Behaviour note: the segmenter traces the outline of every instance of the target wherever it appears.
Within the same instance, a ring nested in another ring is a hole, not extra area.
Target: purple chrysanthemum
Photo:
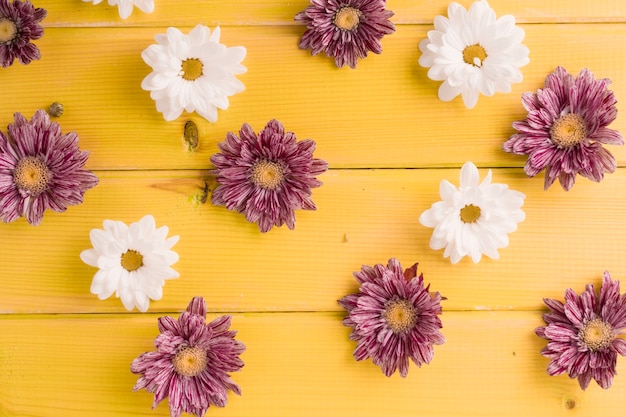
[[[155,394],[153,408],[168,396],[171,417],[178,417],[184,412],[203,417],[211,404],[222,408],[226,405],[228,389],[241,396],[240,387],[231,380],[229,372],[238,371],[245,365],[239,356],[245,351],[245,346],[235,339],[236,331],[230,330],[231,316],[227,315],[219,317],[206,324],[206,304],[203,298],[198,296],[193,298],[187,308],[177,320],[169,316],[159,317],[158,326],[161,333],[155,340],[157,350],[144,353],[134,360],[131,365],[131,372],[141,375],[134,387],[134,392],[143,388]]]
[[[528,112],[527,119],[512,123],[517,132],[503,146],[505,151],[529,156],[524,169],[529,178],[546,169],[544,189],[546,190],[557,178],[566,192],[574,185],[576,173],[596,182],[602,181],[604,173],[613,173],[616,168],[615,158],[601,144],[623,145],[624,141],[620,133],[606,127],[616,119],[617,112],[615,95],[606,88],[610,83],[609,79],[595,80],[590,70],[582,69],[576,79],[562,67],[557,67],[555,71],[546,77],[545,87],[535,93],[527,92],[522,95],[522,104]]]
[[[604,274],[599,296],[595,293],[593,285],[588,284],[584,292],[579,295],[569,288],[565,293],[565,303],[552,299],[543,299],[551,311],[543,315],[546,326],[538,327],[535,331],[537,335],[550,341],[541,353],[551,360],[547,369],[548,374],[552,376],[567,372],[570,378],[577,378],[581,388],[585,390],[592,378],[604,389],[609,388],[616,373],[616,364],[617,354],[626,356],[626,341],[618,337],[626,326],[626,294],[620,295],[619,281],[612,281],[607,270]]]
[[[65,211],[68,206],[82,203],[85,191],[97,185],[98,179],[92,172],[83,168],[90,152],[80,150],[78,146],[78,136],[74,131],[63,135],[59,124],[51,121],[47,113],[39,109],[29,122],[21,113],[14,113],[14,123],[8,125],[8,137],[0,131],[0,217],[5,222],[11,222],[24,215],[31,225],[37,225],[42,221],[44,210],[49,209],[59,212]]]
[[[16,58],[23,64],[27,64],[34,60],[40,59],[40,52],[37,46],[29,42],[38,39],[42,37],[44,31],[42,27],[39,23],[46,17],[47,11],[42,8],[35,8],[31,2],[27,0],[0,0],[0,66],[5,67],[11,66]]]
[[[211,156],[211,162],[217,167],[212,172],[217,176],[218,186],[212,194],[212,202],[216,205],[223,205],[230,210],[245,213],[247,221],[258,223],[261,232],[267,232],[274,226],[287,225],[290,230],[295,227],[295,209],[315,210],[316,206],[311,198],[311,189],[323,184],[314,177],[321,174],[327,170],[327,162],[312,157],[315,147],[314,140],[304,140],[297,142],[295,134],[291,132],[285,132],[283,125],[277,120],[271,120],[257,136],[250,125],[244,123],[238,135],[228,132],[225,141],[218,144],[221,152]]]
[[[352,68],[356,67],[358,58],[365,58],[370,50],[379,55],[382,51],[381,38],[395,31],[395,25],[388,20],[395,14],[385,8],[386,0],[311,0],[311,5],[294,17],[296,21],[306,24],[307,28],[299,43],[301,49],[311,49],[312,56],[324,51],[328,57],[334,57],[337,67],[342,67],[346,64]]]
[[[424,363],[428,364],[434,356],[433,345],[444,344],[445,338],[439,330],[443,326],[438,316],[442,311],[440,303],[444,298],[438,292],[430,293],[429,286],[424,287],[423,274],[417,275],[417,263],[403,272],[401,265],[397,259],[391,258],[387,265],[363,266],[361,271],[353,273],[360,285],[360,293],[347,295],[338,301],[341,306],[347,310],[349,314],[343,321],[344,325],[353,328],[349,338],[358,342],[353,355],[357,361],[371,358],[376,365],[380,366],[386,376],[391,376],[397,369],[403,378],[408,374],[409,358],[419,367]]]

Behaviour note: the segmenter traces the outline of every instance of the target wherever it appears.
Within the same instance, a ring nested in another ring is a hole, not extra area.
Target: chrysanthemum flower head
[[[257,224],[262,232],[268,232],[272,227],[286,224],[289,229],[295,228],[295,209],[315,210],[316,206],[311,198],[312,188],[319,187],[322,183],[316,177],[327,170],[327,162],[313,157],[316,144],[313,140],[296,141],[296,134],[285,131],[283,126],[278,120],[270,120],[258,136],[249,124],[243,124],[238,136],[232,132],[228,133],[225,141],[217,144],[221,152],[211,156],[211,161],[217,168],[211,172],[216,175],[219,185],[212,193],[212,204],[225,206],[230,210],[245,214],[247,220]]]
[[[443,327],[439,315],[442,311],[440,303],[444,298],[438,292],[430,293],[429,286],[424,286],[423,275],[417,276],[417,263],[403,271],[400,262],[392,257],[387,265],[363,266],[354,276],[360,285],[358,293],[348,295],[337,301],[349,314],[343,321],[344,325],[352,328],[350,339],[358,342],[353,355],[357,361],[371,358],[374,364],[381,367],[384,374],[389,377],[398,370],[402,378],[408,376],[409,358],[419,367],[430,362],[434,355],[433,345],[440,345],[446,341],[439,329]]]
[[[239,356],[245,351],[245,345],[235,339],[236,331],[230,330],[231,316],[221,316],[206,324],[206,305],[203,297],[194,297],[187,308],[178,319],[167,316],[158,318],[158,327],[161,334],[155,338],[155,346],[157,350],[144,353],[134,360],[131,365],[131,372],[141,375],[134,387],[134,391],[144,389],[155,394],[153,408],[162,400],[169,396],[169,406],[171,417],[179,417],[183,412],[203,417],[210,406],[224,407],[227,403],[227,394],[229,390],[241,396],[241,389],[230,379],[229,372],[238,371],[245,365]]]
[[[166,280],[176,278],[180,275],[170,267],[179,260],[178,254],[170,249],[179,241],[179,235],[167,238],[168,226],[157,228],[153,215],[146,215],[137,222],[127,225],[120,221],[104,220],[103,229],[91,229],[90,237],[93,248],[82,251],[79,257],[88,265],[99,268],[92,280],[91,293],[97,295],[102,300],[110,297],[113,293],[122,300],[124,307],[130,311],[136,306],[142,313],[148,310],[150,300],[160,300],[163,294],[162,289]]]
[[[565,302],[547,298],[543,300],[551,312],[542,315],[546,325],[534,329],[537,335],[549,341],[542,351],[542,355],[550,359],[547,371],[551,376],[567,373],[571,379],[577,378],[581,389],[586,390],[592,378],[604,389],[610,388],[616,372],[617,353],[626,357],[626,340],[621,338],[626,327],[626,294],[620,294],[619,280],[613,281],[608,271],[604,272],[600,293],[596,294],[592,284],[588,284],[583,292],[579,295],[570,288],[565,293]]]
[[[310,0],[311,5],[294,17],[296,21],[306,24],[307,28],[299,43],[300,49],[311,49],[311,54],[316,55],[324,51],[327,56],[335,59],[337,67],[349,66],[354,69],[357,64],[357,60],[365,58],[370,51],[378,54],[382,53],[381,39],[386,35],[395,32],[395,26],[389,20],[395,13],[386,9],[386,0]]]
[[[42,220],[45,209],[50,209],[57,212],[62,212],[72,205],[77,205],[83,202],[84,193],[98,184],[98,178],[90,171],[83,168],[89,156],[89,152],[80,150],[78,146],[78,136],[74,131],[63,135],[59,124],[51,121],[47,113],[39,109],[29,122],[21,113],[14,113],[14,123],[8,126],[8,136],[0,131],[0,218],[5,222],[11,222],[22,216],[32,225],[38,225]]]
[[[518,132],[502,145],[505,151],[528,156],[524,169],[528,176],[532,177],[545,169],[544,189],[548,189],[557,178],[565,191],[569,190],[574,184],[577,173],[595,182],[601,181],[605,173],[613,173],[616,168],[615,158],[602,144],[623,145],[624,141],[620,133],[607,127],[617,117],[616,99],[612,91],[608,90],[609,79],[596,80],[589,69],[582,69],[576,79],[562,67],[557,67],[555,71],[546,77],[544,89],[538,89],[536,93],[527,92],[522,97],[523,106],[528,112],[527,119],[512,123]]]
[[[478,169],[472,162],[466,162],[461,169],[460,184],[458,188],[445,179],[440,183],[440,196],[442,200],[435,203],[427,210],[420,215],[419,222],[425,226],[434,228],[430,243],[431,249],[437,250],[445,248],[444,257],[449,257],[453,265],[469,254],[474,262],[479,262],[483,253],[494,260],[500,257],[497,249],[507,247],[509,242],[507,234],[516,231],[518,223],[525,219],[525,215],[521,208],[526,197],[523,193],[509,189],[507,184],[491,183],[492,173],[490,169],[484,180],[480,182]]]
[[[31,2],[27,0],[0,0],[0,66],[7,67],[12,65],[16,58],[23,64],[29,64],[31,61],[40,59],[40,51],[36,45],[29,42],[32,40],[36,40],[42,37],[44,32],[42,27],[39,23],[46,17],[47,11],[42,8],[35,8]]]
[[[229,106],[228,97],[245,90],[243,83],[234,76],[245,73],[247,69],[241,63],[247,53],[243,46],[227,47],[220,43],[220,28],[216,27],[212,32],[207,26],[198,25],[186,35],[176,28],[172,27],[168,28],[166,34],[155,35],[156,44],[151,45],[142,52],[142,58],[154,71],[144,78],[141,85],[144,90],[150,91],[151,98],[155,100],[157,109],[168,122],[175,119],[184,111],[191,112],[195,111],[210,122],[217,121],[217,108],[224,110]]]
[[[525,36],[525,32],[515,24],[515,18],[511,15],[506,15],[496,19],[495,11],[491,8],[486,0],[481,0],[473,3],[468,10],[455,1],[448,6],[448,17],[436,16],[433,29],[428,32],[428,37],[418,44],[422,54],[419,60],[420,65],[429,69],[428,78],[437,81],[443,81],[438,90],[438,96],[443,101],[449,101],[461,94],[466,107],[472,109],[477,103],[479,95],[492,96],[496,93],[507,93],[511,91],[511,84],[521,82],[523,78],[520,68],[528,63],[528,48],[521,43]]]
[[[152,13],[154,10],[154,0],[108,0],[108,6],[118,6],[118,11],[121,18],[124,19],[128,18],[131,14],[134,6],[135,6],[145,13]],[[83,2],[91,2],[95,5],[99,4],[104,0],[83,0]]]

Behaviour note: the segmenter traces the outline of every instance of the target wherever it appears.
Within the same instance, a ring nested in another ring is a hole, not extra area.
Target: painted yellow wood
[[[116,7],[108,7],[105,1],[98,5],[65,0],[40,0],[38,6],[46,8],[49,13],[45,21],[46,26],[156,26],[169,25],[173,26],[192,25],[199,23],[214,25],[276,25],[295,24],[293,16],[304,9],[311,3],[307,0],[288,1],[284,0],[230,0],[226,2],[218,0],[194,0],[182,7],[179,0],[165,0],[155,1],[155,11],[151,14],[144,14],[136,8],[128,19],[121,21]],[[626,15],[626,6],[621,0],[604,0],[596,2],[575,1],[566,3],[553,1],[531,0],[522,1],[500,0],[492,0],[488,3],[496,10],[498,16],[512,13],[519,22],[586,22],[591,21],[614,22],[623,22]],[[447,2],[428,0],[389,0],[386,7],[396,13],[392,20],[395,24],[411,23],[431,24],[436,15],[447,15]],[[460,4],[467,8],[473,1],[461,0]]]
[[[503,153],[501,145],[514,131],[510,123],[526,117],[520,99],[522,93],[542,87],[546,75],[560,64],[576,75],[582,67],[589,67],[597,77],[609,77],[618,101],[626,100],[626,74],[622,69],[626,56],[626,25],[585,24],[581,25],[525,25],[531,62],[524,70],[525,82],[513,86],[512,93],[480,98],[476,108],[467,110],[459,97],[449,104],[437,99],[438,83],[427,79],[427,70],[418,65],[419,52],[417,45],[429,29],[424,26],[401,26],[396,33],[384,39],[384,53],[361,61],[357,70],[335,68],[333,61],[323,56],[312,57],[296,47],[303,30],[293,26],[247,27],[222,28],[222,41],[228,45],[245,45],[249,52],[244,62],[249,72],[240,76],[247,90],[232,97],[228,111],[219,111],[219,120],[213,125],[195,114],[184,114],[172,123],[165,121],[147,92],[141,89],[141,80],[152,71],[143,61],[140,54],[164,28],[86,28],[66,29],[50,28],[39,42],[43,59],[27,66],[15,65],[0,73],[1,82],[18,87],[9,91],[11,99],[0,101],[0,127],[11,123],[15,111],[31,116],[37,108],[45,108],[57,100],[65,105],[65,113],[59,120],[64,130],[78,132],[81,146],[92,153],[88,166],[94,169],[208,169],[210,157],[229,131],[238,131],[244,121],[260,131],[271,118],[279,119],[301,139],[310,138],[317,142],[317,156],[328,161],[332,167],[390,167],[459,166],[468,159],[482,166],[523,166],[525,158]],[[200,144],[196,153],[189,153],[182,140],[183,126],[191,118],[199,127]],[[611,147],[622,166],[626,160],[626,147]],[[619,117],[611,128],[626,131],[626,119]]]
[[[404,416],[427,415],[453,417],[461,415],[490,417],[547,415],[556,416],[574,415],[581,416],[612,415],[623,408],[623,391],[626,386],[624,357],[618,360],[618,374],[609,392],[592,385],[585,393],[567,376],[549,377],[545,371],[549,360],[537,354],[545,344],[532,330],[542,324],[541,312],[530,312],[445,312],[442,316],[446,344],[435,347],[434,361],[419,368],[412,363],[406,380],[396,375],[388,379],[370,360],[358,362],[351,358],[355,343],[348,339],[349,329],[341,325],[341,313],[235,314],[232,326],[247,349],[242,356],[246,366],[231,377],[242,388],[242,396],[229,395],[227,408],[210,408],[206,416],[378,416],[385,415]],[[167,401],[150,410],[153,398],[148,392],[131,392],[137,377],[130,372],[129,365],[139,354],[153,349],[153,339],[158,333],[155,315],[60,315],[54,316],[0,317],[0,416],[70,417],[152,416],[169,416]],[[210,320],[218,314],[208,314]]]
[[[318,211],[298,211],[295,231],[283,227],[262,235],[255,224],[248,223],[242,215],[211,204],[199,204],[205,179],[212,190],[215,186],[206,172],[182,171],[144,172],[99,172],[101,184],[86,193],[86,202],[61,214],[48,212],[40,226],[33,228],[22,219],[10,225],[1,225],[0,257],[4,277],[0,281],[0,311],[7,313],[125,312],[119,299],[99,300],[88,292],[95,268],[87,266],[78,258],[81,251],[90,247],[89,230],[102,227],[104,218],[132,223],[148,213],[155,215],[158,225],[168,225],[171,234],[182,237],[174,248],[181,257],[175,267],[181,278],[166,282],[163,301],[153,302],[152,311],[177,311],[194,295],[204,295],[210,308],[217,311],[314,311],[339,310],[336,300],[358,288],[351,274],[365,264],[386,263],[390,257],[397,257],[406,268],[417,261],[431,287],[448,297],[446,308],[458,310],[510,310],[542,308],[542,297],[560,298],[569,286],[580,292],[588,281],[598,284],[606,268],[617,278],[626,279],[626,267],[622,259],[626,223],[621,219],[626,203],[615,196],[626,196],[626,170],[621,169],[598,184],[581,178],[567,194],[556,185],[544,193],[542,178],[529,179],[518,169],[495,169],[492,179],[528,195],[523,208],[527,216],[497,261],[485,258],[477,265],[468,258],[453,266],[441,251],[431,251],[428,243],[433,230],[418,223],[419,215],[439,199],[439,182],[445,178],[458,185],[459,169],[431,170],[332,170],[320,177],[325,184],[313,192]]]
[[[562,299],[566,287],[580,292],[588,282],[598,286],[604,269],[623,282],[626,272],[623,256],[626,232],[626,147],[609,147],[621,168],[598,184],[580,178],[568,193],[556,185],[544,192],[542,176],[528,180],[522,170],[526,158],[504,153],[500,146],[514,132],[510,123],[524,117],[520,94],[542,87],[545,76],[561,64],[575,75],[583,67],[611,80],[621,113],[611,127],[626,133],[623,105],[626,96],[626,2],[619,0],[585,1],[491,0],[497,15],[513,14],[526,32],[531,62],[522,69],[525,79],[508,94],[480,98],[475,110],[467,110],[459,99],[444,104],[437,99],[437,86],[418,63],[418,44],[432,27],[434,15],[446,14],[447,0],[388,0],[397,32],[383,39],[383,54],[360,61],[357,70],[335,68],[333,60],[297,49],[304,27],[292,19],[310,3],[306,0],[155,0],[156,12],[147,15],[136,9],[128,20],[120,20],[116,7],[73,0],[32,0],[48,10],[43,38],[35,42],[42,51],[42,60],[0,69],[0,128],[3,132],[16,111],[28,116],[58,100],[66,107],[60,127],[79,134],[81,148],[92,152],[87,166],[99,176],[101,184],[86,193],[85,202],[62,213],[46,213],[42,226],[32,227],[23,220],[0,226],[0,417],[169,416],[166,402],[151,411],[152,395],[130,392],[136,378],[128,369],[133,358],[152,348],[159,314],[178,315],[194,295],[204,295],[212,318],[227,311],[234,314],[233,327],[248,348],[242,357],[247,366],[232,378],[242,386],[243,397],[231,395],[226,409],[211,408],[206,415],[247,417],[342,416],[577,416],[582,417],[620,415],[623,409],[625,358],[618,358],[618,374],[610,391],[592,385],[584,392],[568,376],[547,377],[547,360],[538,353],[546,343],[532,333],[542,323],[543,297]],[[325,184],[312,193],[319,210],[297,212],[296,230],[281,228],[262,234],[241,215],[202,201],[215,187],[209,159],[225,136],[247,122],[257,131],[275,117],[300,138],[317,141],[316,157],[329,161],[331,169],[320,177]],[[406,268],[417,261],[427,283],[447,297],[442,317],[447,344],[437,347],[433,363],[420,369],[413,365],[407,378],[387,378],[369,361],[357,363],[337,299],[358,289],[352,273],[365,264],[383,263],[396,256]],[[166,123],[140,82],[150,71],[140,53],[171,25],[187,31],[199,23],[222,27],[222,43],[247,47],[247,73],[239,77],[247,87],[212,124],[191,113]],[[497,261],[485,258],[477,265],[466,259],[455,266],[427,246],[432,230],[420,225],[417,217],[438,199],[439,182],[445,178],[458,185],[459,167],[468,159],[480,166],[483,177],[491,166],[494,179],[526,194],[526,216]],[[174,266],[181,278],[166,282],[163,299],[151,304],[150,313],[127,312],[117,298],[100,301],[88,291],[96,269],[83,264],[79,252],[90,247],[89,232],[107,218],[131,223],[149,213],[181,240],[174,248],[181,258]],[[193,120],[199,127],[199,147],[191,152],[181,137],[186,120]]]

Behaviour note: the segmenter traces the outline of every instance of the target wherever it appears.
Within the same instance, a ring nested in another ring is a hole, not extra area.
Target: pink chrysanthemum
[[[177,320],[169,316],[159,317],[158,326],[161,333],[155,340],[157,351],[145,352],[131,363],[131,372],[141,375],[133,389],[137,391],[143,388],[155,394],[153,408],[168,396],[171,417],[178,417],[184,412],[203,417],[211,404],[222,408],[227,404],[227,390],[241,395],[240,387],[231,380],[229,372],[238,371],[245,365],[239,356],[245,351],[245,345],[235,339],[236,331],[230,330],[231,316],[227,315],[219,317],[206,324],[206,305],[203,297],[194,297],[186,309]]]
[[[584,292],[579,295],[569,288],[565,293],[565,303],[552,299],[543,299],[551,311],[543,315],[546,326],[538,327],[535,331],[537,335],[550,341],[541,353],[551,360],[547,369],[548,374],[552,376],[567,372],[570,378],[577,378],[581,388],[585,391],[592,378],[604,389],[609,388],[616,373],[617,354],[626,356],[626,341],[619,337],[626,326],[626,294],[620,295],[619,281],[612,281],[607,270],[604,274],[599,296],[595,293],[593,285],[588,284]]]
[[[428,364],[434,356],[433,346],[445,343],[445,338],[439,330],[443,326],[438,316],[442,311],[440,303],[444,298],[438,292],[430,293],[429,286],[424,287],[423,274],[417,276],[417,263],[403,272],[401,265],[397,259],[391,258],[387,265],[363,266],[361,271],[353,273],[360,286],[359,293],[348,295],[337,301],[350,314],[343,321],[344,325],[353,328],[349,338],[358,342],[353,355],[357,361],[371,358],[376,365],[380,366],[385,375],[390,377],[397,369],[403,378],[408,375],[409,357],[419,368],[424,363]]]
[[[295,16],[295,20],[308,26],[298,45],[302,49],[311,49],[312,56],[324,51],[328,57],[334,57],[337,67],[342,67],[346,64],[352,68],[356,67],[358,58],[365,58],[370,50],[379,55],[382,51],[381,38],[395,31],[395,25],[388,20],[395,14],[385,8],[386,4],[385,0],[311,0],[311,5]]]
[[[609,79],[595,80],[590,70],[582,69],[576,79],[562,67],[557,67],[555,71],[546,77],[544,88],[535,93],[527,92],[522,97],[522,104],[528,112],[527,119],[512,123],[517,132],[503,146],[505,151],[529,156],[524,169],[529,178],[545,169],[545,190],[558,178],[566,192],[574,185],[576,173],[596,182],[602,181],[604,173],[613,173],[616,168],[615,158],[601,144],[623,145],[624,141],[620,133],[606,127],[616,119],[617,112],[615,95],[606,88],[610,83]]]
[[[98,179],[92,172],[83,168],[88,158],[89,152],[78,149],[78,136],[74,131],[63,135],[58,123],[51,122],[47,113],[39,109],[29,122],[19,113],[14,114],[14,123],[8,125],[8,138],[0,131],[0,217],[5,222],[11,222],[24,215],[31,225],[37,225],[42,221],[44,210],[49,209],[59,212],[65,211],[68,206],[82,203],[85,191],[97,185]]]
[[[40,52],[37,46],[29,42],[38,39],[42,37],[44,31],[42,27],[39,23],[46,17],[47,11],[42,8],[35,8],[31,2],[27,0],[0,0],[0,65],[3,67],[11,66],[16,58],[23,64],[27,64],[34,60],[40,59]]]
[[[217,167],[212,172],[217,176],[218,186],[212,194],[212,204],[226,206],[227,209],[245,214],[248,221],[258,223],[261,232],[267,232],[274,226],[286,224],[289,229],[295,228],[295,209],[315,210],[316,206],[311,198],[311,189],[323,184],[314,177],[321,174],[327,170],[327,162],[312,157],[316,146],[314,140],[304,140],[297,142],[295,134],[291,132],[285,132],[283,125],[277,120],[271,120],[257,136],[250,125],[244,123],[238,135],[228,132],[225,141],[218,144],[221,152],[211,156],[211,162]]]

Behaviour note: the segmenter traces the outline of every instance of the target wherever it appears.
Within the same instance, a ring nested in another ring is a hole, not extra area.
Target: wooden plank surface
[[[216,0],[202,0],[194,1],[185,7],[181,7],[179,0],[159,0],[152,14],[145,14],[136,9],[128,19],[120,20],[116,7],[107,7],[106,3],[95,6],[91,3],[68,2],[67,0],[45,0],[45,6],[51,14],[45,21],[46,26],[76,27],[82,26],[175,26],[194,25],[199,22],[210,25],[293,25],[295,14],[305,9],[310,2],[306,0],[291,1],[283,0],[231,0],[227,2]],[[490,5],[497,11],[498,15],[513,14],[519,22],[543,23],[548,22],[622,22],[626,13],[626,4],[620,0],[604,0],[597,2],[578,1],[565,3],[558,1],[528,0],[524,1],[498,0],[490,0]],[[429,0],[387,0],[387,8],[396,14],[391,20],[397,24],[418,23],[431,25],[435,15],[446,15],[448,2]],[[465,7],[471,2],[461,2]]]
[[[529,179],[518,169],[495,169],[494,182],[508,183],[511,188],[528,194],[523,209],[528,217],[510,237],[510,246],[500,251],[501,258],[496,261],[486,258],[476,265],[469,258],[454,266],[443,255],[443,251],[430,251],[428,244],[432,230],[418,223],[419,215],[439,198],[439,182],[444,178],[458,184],[459,169],[420,170],[331,170],[322,176],[323,186],[313,191],[318,211],[298,211],[295,231],[280,228],[263,235],[241,215],[213,205],[199,203],[205,178],[214,186],[204,171],[99,172],[101,184],[86,194],[85,204],[69,208],[67,213],[47,213],[41,225],[35,228],[22,219],[4,227],[0,261],[5,276],[0,282],[0,305],[5,313],[125,312],[119,299],[100,301],[88,291],[95,270],[78,259],[81,251],[90,247],[89,230],[101,227],[105,218],[132,223],[148,213],[155,215],[158,225],[168,225],[171,235],[182,236],[175,248],[181,259],[174,267],[181,277],[166,283],[163,300],[153,303],[152,311],[177,311],[199,292],[205,296],[210,309],[217,311],[338,311],[337,299],[357,289],[352,273],[365,264],[386,263],[390,257],[397,257],[407,267],[418,261],[427,281],[449,299],[445,307],[456,310],[542,309],[542,297],[560,298],[569,286],[582,291],[586,282],[599,282],[606,268],[618,278],[626,276],[622,253],[626,223],[619,220],[626,206],[623,200],[616,201],[614,196],[626,196],[626,170],[621,169],[599,184],[581,179],[568,194],[556,187],[544,193],[542,178]]]
[[[442,316],[447,343],[436,347],[435,360],[419,369],[412,363],[406,380],[396,375],[388,379],[371,361],[356,362],[352,357],[354,343],[348,340],[349,329],[342,326],[340,313],[302,313],[234,314],[232,326],[248,349],[242,355],[245,367],[231,376],[242,388],[242,396],[230,395],[226,408],[210,408],[206,416],[304,416],[389,415],[399,416],[432,415],[444,417],[471,416],[500,417],[504,414],[518,416],[610,415],[623,407],[623,391],[626,387],[626,379],[617,377],[610,392],[593,385],[583,393],[575,381],[565,376],[551,377],[546,375],[547,360],[536,353],[543,347],[543,341],[534,335],[533,329],[542,323],[535,312],[448,312]],[[89,315],[21,316],[0,318],[0,369],[8,378],[0,378],[0,416],[70,417],[153,416],[169,416],[166,401],[151,411],[152,395],[146,392],[131,392],[137,377],[129,371],[130,362],[142,352],[153,350],[152,340],[158,333],[155,314],[143,315]],[[618,373],[624,373],[624,364],[619,363]]]
[[[626,96],[626,73],[622,70],[626,57],[626,24],[571,24],[565,25],[525,25],[531,63],[523,69],[524,83],[513,85],[512,93],[480,98],[476,108],[468,111],[459,98],[449,103],[438,101],[437,94],[439,83],[427,79],[427,70],[418,65],[419,51],[417,45],[431,27],[427,26],[403,25],[383,40],[384,52],[361,61],[357,70],[335,68],[333,61],[296,48],[303,29],[296,26],[232,27],[222,29],[222,42],[230,46],[245,45],[249,51],[243,63],[249,71],[239,77],[246,86],[245,91],[230,98],[230,109],[218,112],[218,121],[212,124],[195,114],[184,114],[172,123],[165,121],[147,92],[141,89],[141,80],[151,71],[141,58],[141,51],[154,42],[153,35],[165,32],[165,28],[50,28],[38,43],[45,58],[28,66],[13,66],[2,73],[2,82],[21,87],[7,100],[0,101],[0,127],[11,123],[15,110],[31,116],[37,108],[46,108],[54,101],[62,102],[67,110],[59,121],[64,130],[78,132],[81,147],[92,151],[88,166],[93,169],[208,169],[210,157],[229,131],[238,131],[245,121],[259,131],[270,119],[277,118],[301,139],[310,138],[318,143],[316,156],[328,161],[331,167],[427,167],[460,166],[468,159],[481,166],[523,166],[525,158],[504,153],[500,147],[514,132],[510,123],[526,117],[520,98],[522,93],[542,87],[546,75],[560,64],[576,75],[582,67],[589,67],[596,77],[609,77],[620,107]],[[189,153],[182,139],[183,126],[191,118],[199,127],[200,145],[196,152]],[[611,147],[621,166],[626,162],[626,147]],[[626,120],[620,117],[610,127],[626,131]]]
[[[58,100],[66,110],[58,120],[63,130],[78,132],[81,148],[91,153],[87,166],[99,176],[101,184],[86,193],[85,202],[62,213],[46,213],[41,226],[32,227],[23,220],[0,226],[0,417],[169,416],[166,403],[151,411],[152,395],[130,391],[137,377],[128,370],[131,359],[152,348],[158,315],[178,315],[195,294],[206,298],[210,318],[222,313],[234,313],[233,327],[247,347],[244,369],[232,377],[242,387],[243,397],[231,395],[226,409],[211,408],[207,415],[248,417],[431,416],[439,417],[598,416],[620,415],[625,407],[626,359],[620,356],[613,388],[604,391],[593,384],[584,392],[568,376],[547,377],[547,359],[538,354],[545,343],[532,332],[542,321],[543,297],[562,299],[566,287],[580,292],[588,282],[598,286],[604,269],[625,282],[626,147],[609,147],[621,167],[599,184],[580,178],[572,190],[565,193],[557,184],[544,192],[542,175],[528,180],[522,169],[526,158],[504,153],[500,146],[514,132],[510,123],[524,117],[520,94],[542,87],[546,75],[560,64],[576,75],[583,66],[611,80],[621,113],[610,127],[625,132],[626,68],[626,2],[619,0],[587,1],[491,0],[497,15],[513,14],[525,32],[531,63],[522,69],[524,80],[509,93],[480,98],[477,107],[468,111],[459,98],[447,104],[437,100],[438,85],[419,64],[418,44],[432,28],[434,15],[445,14],[449,2],[430,0],[387,0],[397,31],[383,39],[383,53],[360,61],[356,70],[335,68],[333,61],[297,48],[304,27],[292,18],[309,4],[307,0],[155,1],[156,11],[147,15],[136,9],[128,20],[120,20],[116,7],[73,0],[38,0],[34,5],[47,8],[44,37],[37,41],[42,60],[1,69],[0,129],[5,131],[16,111],[28,116]],[[325,184],[312,192],[318,211],[297,211],[295,231],[279,228],[263,235],[240,215],[201,201],[216,187],[209,160],[225,136],[247,122],[258,130],[275,117],[300,138],[317,141],[315,156],[329,162],[330,170],[320,177]],[[358,289],[352,273],[365,264],[383,263],[396,256],[405,267],[417,262],[431,288],[446,296],[442,318],[447,343],[436,347],[432,365],[410,369],[408,378],[387,378],[369,361],[357,364],[337,299]],[[222,42],[229,46],[245,45],[247,73],[239,76],[247,90],[230,98],[231,105],[213,124],[192,113],[167,123],[140,84],[150,70],[139,54],[171,25],[187,31],[199,23],[222,27]],[[485,258],[477,265],[466,259],[455,266],[427,246],[432,230],[418,224],[419,215],[439,198],[439,182],[444,178],[458,185],[459,167],[469,159],[480,167],[481,177],[492,167],[494,180],[526,194],[525,218],[497,261]],[[117,298],[101,301],[88,292],[95,269],[81,262],[79,252],[90,247],[89,232],[107,218],[132,223],[148,213],[181,239],[176,246],[180,278],[166,282],[163,300],[151,303],[149,313],[127,312]],[[189,151],[181,136],[186,120],[197,123],[201,140],[196,151]]]

